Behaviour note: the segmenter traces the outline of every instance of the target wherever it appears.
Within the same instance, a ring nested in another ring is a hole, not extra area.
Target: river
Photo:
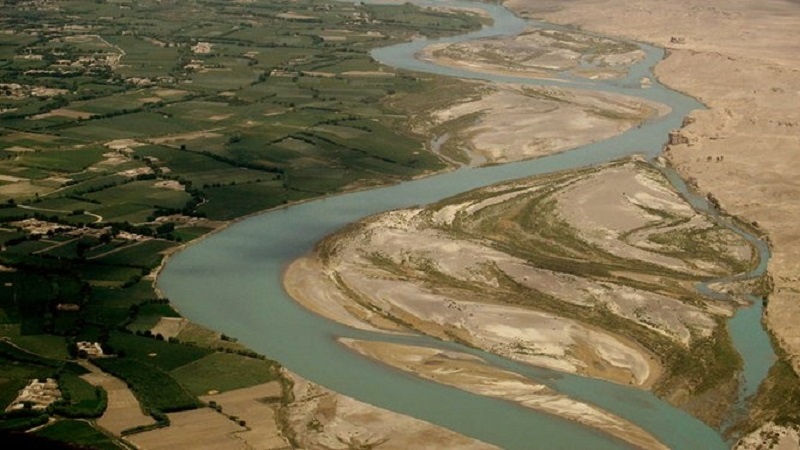
[[[508,180],[566,169],[599,164],[634,154],[657,157],[670,130],[678,127],[686,113],[703,106],[693,99],[665,88],[652,77],[651,69],[663,56],[663,50],[642,44],[647,55],[625,79],[611,81],[565,80],[538,81],[474,73],[418,61],[413,57],[418,50],[434,41],[421,40],[373,51],[373,58],[395,67],[450,76],[486,79],[493,81],[538,84],[571,84],[583,88],[632,95],[668,104],[673,112],[614,138],[536,160],[482,168],[466,168],[389,187],[334,196],[263,213],[234,224],[172,256],[159,276],[158,286],[186,318],[239,339],[245,345],[276,360],[303,377],[356,399],[425,420],[504,448],[591,449],[628,448],[622,441],[572,422],[525,408],[511,402],[475,395],[408,375],[357,355],[337,342],[336,337],[381,340],[457,350],[481,356],[492,364],[527,375],[560,392],[598,406],[636,423],[667,445],[677,449],[719,449],[728,447],[719,433],[688,414],[644,391],[603,381],[527,366],[476,350],[422,336],[400,337],[356,330],[314,315],[290,299],[282,288],[281,277],[286,264],[310,251],[319,240],[349,223],[378,212],[434,202],[468,190]],[[479,37],[516,34],[529,24],[499,6],[465,2],[446,2],[448,6],[482,7],[494,17],[493,26],[445,41],[467,40]],[[734,340],[744,357],[746,376],[756,387],[763,376],[752,368],[764,363],[748,361],[771,356],[760,344],[754,349],[741,345],[734,329]],[[738,315],[740,338],[751,344],[759,333],[766,339],[757,311]],[[758,270],[741,276],[755,276],[764,270],[769,250],[761,241],[739,230],[758,247],[761,258]],[[699,209],[711,208],[703,198],[690,193],[676,175],[676,187]],[[645,75],[653,79],[652,87],[643,89],[638,81]]]

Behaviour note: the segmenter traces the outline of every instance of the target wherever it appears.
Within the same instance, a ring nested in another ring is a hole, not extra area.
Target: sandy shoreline
[[[349,339],[338,339],[342,344],[364,356],[374,359],[396,368],[416,375],[426,379],[478,394],[510,400],[528,408],[551,414],[595,428],[642,449],[663,449],[667,448],[647,432],[627,421],[594,406],[573,400],[529,379],[517,374],[492,367],[479,358],[467,354],[399,344]]]

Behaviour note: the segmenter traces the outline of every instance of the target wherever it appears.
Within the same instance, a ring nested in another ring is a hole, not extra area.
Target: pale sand
[[[414,449],[433,450],[447,448],[469,450],[488,450],[496,447],[420,420],[370,405],[328,390],[288,372],[283,372],[293,380],[292,392],[295,399],[289,406],[287,421],[289,426],[295,434],[300,448],[342,450],[357,448],[378,448],[382,450],[393,449],[401,450]]]
[[[549,155],[615,136],[651,118],[660,117],[670,111],[665,105],[626,96],[564,88],[506,85],[485,85],[475,98],[460,99],[447,107],[425,112],[426,121],[418,120],[415,126],[416,131],[426,134],[445,132],[461,154],[460,159],[471,165],[511,162]],[[454,155],[444,155],[452,159]]]
[[[685,346],[694,337],[710,336],[717,326],[714,315],[731,316],[734,307],[710,301],[702,308],[667,295],[536,268],[524,260],[499,250],[491,243],[504,237],[484,233],[481,241],[446,232],[458,217],[460,227],[480,226],[481,221],[496,220],[504,224],[503,214],[512,214],[518,208],[525,208],[527,195],[535,193],[543,181],[533,178],[488,188],[461,200],[424,209],[395,210],[363,221],[359,225],[324,241],[318,253],[291,263],[284,279],[289,294],[314,312],[354,327],[400,330],[399,323],[435,336],[451,340],[454,336],[486,350],[537,365],[647,387],[661,375],[660,365],[650,352],[630,340],[601,329],[541,311],[497,302],[498,272],[524,287],[579,306],[603,305],[613,313],[651,329]],[[565,179],[555,195],[560,210],[557,215],[593,243],[593,231],[604,230],[596,245],[630,260],[659,265],[693,275],[724,274],[727,269],[710,261],[676,260],[647,245],[649,234],[683,230],[687,232],[711,226],[668,187],[668,183],[654,169],[646,170],[638,163],[630,161]],[[717,251],[741,256],[746,262],[750,256],[743,241],[732,235]],[[427,264],[432,264],[436,272],[466,287],[462,290],[426,281]],[[674,219],[666,220],[650,212],[654,208],[670,213]],[[520,237],[531,232],[520,229]]]
[[[518,374],[495,368],[485,363],[482,359],[463,353],[437,350],[430,348],[380,342],[340,339],[343,344],[366,356],[373,358],[397,368],[440,383],[456,387],[476,394],[506,399],[516,402],[526,407],[562,417],[595,428],[643,449],[663,449],[667,448],[647,432],[627,421],[594,406],[571,399]]]
[[[774,278],[775,288],[767,308],[767,324],[791,358],[795,370],[800,372],[800,229],[800,184],[795,163],[800,142],[800,60],[800,4],[778,0],[745,0],[734,2],[718,0],[686,0],[679,2],[664,2],[653,0],[575,0],[570,2],[511,0],[505,4],[518,12],[528,11],[534,16],[558,23],[573,24],[595,31],[634,38],[670,48],[669,56],[655,69],[659,79],[667,85],[699,98],[711,109],[693,113],[694,123],[684,129],[690,143],[670,146],[669,158],[683,174],[694,179],[702,191],[714,193],[726,211],[758,223],[769,235],[774,248],[769,269]]]

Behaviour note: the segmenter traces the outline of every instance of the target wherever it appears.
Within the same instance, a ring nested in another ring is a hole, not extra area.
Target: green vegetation
[[[0,407],[8,404],[31,378],[58,377],[65,398],[49,409],[65,417],[96,417],[106,408],[106,393],[81,380],[78,368],[64,362],[77,357],[76,342],[93,340],[120,357],[96,360],[99,367],[125,380],[161,427],[168,422],[162,412],[194,408],[199,404],[193,393],[240,388],[278,378],[276,365],[207,330],[190,326],[180,337],[194,346],[149,331],[164,317],[178,316],[165,300],[159,300],[148,277],[172,248],[219,228],[220,222],[291,202],[362,186],[395,182],[444,168],[442,162],[424,150],[424,137],[415,135],[402,117],[408,113],[388,101],[435,93],[441,82],[391,70],[370,59],[369,50],[418,35],[440,36],[478,28],[482,21],[475,15],[446,13],[404,5],[365,5],[312,0],[236,2],[210,0],[117,2],[108,0],[45,1],[0,3],[0,197],[0,265],[13,269],[0,271],[0,334],[21,348],[0,341]],[[40,431],[41,435],[103,449],[112,443],[86,423],[63,420]],[[20,417],[0,417],[0,429],[24,429],[44,423],[48,416],[24,412]]]
[[[272,381],[278,379],[277,368],[274,362],[248,357],[236,354],[217,352],[174,370],[170,374],[193,394],[198,395],[204,395],[213,390],[221,392],[242,388]]]
[[[58,380],[59,388],[63,396],[62,400],[55,403],[53,409],[55,413],[61,416],[75,418],[79,417],[84,418],[95,418],[101,416],[105,410],[107,405],[107,393],[100,387],[93,386],[75,374],[67,372],[62,374]]]
[[[11,338],[11,342],[20,347],[28,351],[49,359],[54,359],[58,360],[67,359],[69,355],[67,349],[67,343],[64,337],[51,335],[29,335],[27,336],[15,336]]]
[[[103,450],[117,450],[121,447],[114,443],[114,440],[91,425],[88,422],[76,420],[60,420],[55,423],[37,431],[36,434],[40,436],[55,440],[72,443],[94,449]]]
[[[155,366],[134,358],[108,358],[95,360],[96,365],[103,370],[112,374],[125,381],[136,395],[145,410],[149,412],[171,412],[197,408],[201,405],[198,400],[164,371]]]
[[[211,350],[184,344],[167,342],[162,339],[112,331],[107,344],[111,352],[130,359],[134,359],[159,368],[165,371],[169,371],[199,359],[211,353]]]

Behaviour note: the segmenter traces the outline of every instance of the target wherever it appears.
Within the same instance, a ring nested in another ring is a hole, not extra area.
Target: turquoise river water
[[[414,377],[359,356],[335,341],[339,337],[387,341],[462,351],[485,358],[489,363],[530,377],[576,399],[589,402],[634,422],[674,449],[720,449],[728,447],[718,431],[645,391],[594,379],[523,365],[494,355],[423,336],[398,336],[355,330],[313,314],[294,302],[282,289],[281,276],[288,262],[309,252],[319,240],[347,224],[378,212],[433,202],[475,188],[522,177],[599,164],[637,153],[651,159],[660,153],[669,130],[679,127],[683,117],[691,110],[704,107],[693,99],[664,87],[652,77],[651,69],[663,56],[663,50],[641,44],[648,57],[634,66],[626,78],[608,81],[582,80],[563,75],[560,80],[544,81],[489,75],[442,67],[415,59],[415,54],[427,44],[515,34],[529,26],[554,27],[547,24],[524,21],[498,5],[451,1],[445,3],[414,2],[423,5],[465,6],[487,10],[494,20],[493,25],[472,33],[436,41],[420,40],[373,51],[373,57],[388,66],[448,76],[540,85],[563,85],[635,96],[664,103],[673,109],[670,114],[610,139],[551,156],[523,162],[480,168],[466,168],[383,188],[334,196],[275,210],[240,221],[172,256],[158,278],[158,287],[188,319],[234,337],[308,379],[356,399],[425,420],[508,449],[607,449],[628,448],[624,442],[576,423],[528,409],[511,402],[480,396]],[[742,310],[729,323],[735,343],[745,362],[741,397],[754,392],[774,358],[767,337],[760,323],[760,300]],[[722,221],[749,240],[760,253],[759,267],[736,278],[747,278],[764,272],[770,251],[762,241],[720,218],[703,197],[693,194],[675,173],[664,169],[676,187],[696,208]],[[653,78],[653,87],[642,89],[639,81],[644,75]],[[718,296],[704,284],[697,288]]]

